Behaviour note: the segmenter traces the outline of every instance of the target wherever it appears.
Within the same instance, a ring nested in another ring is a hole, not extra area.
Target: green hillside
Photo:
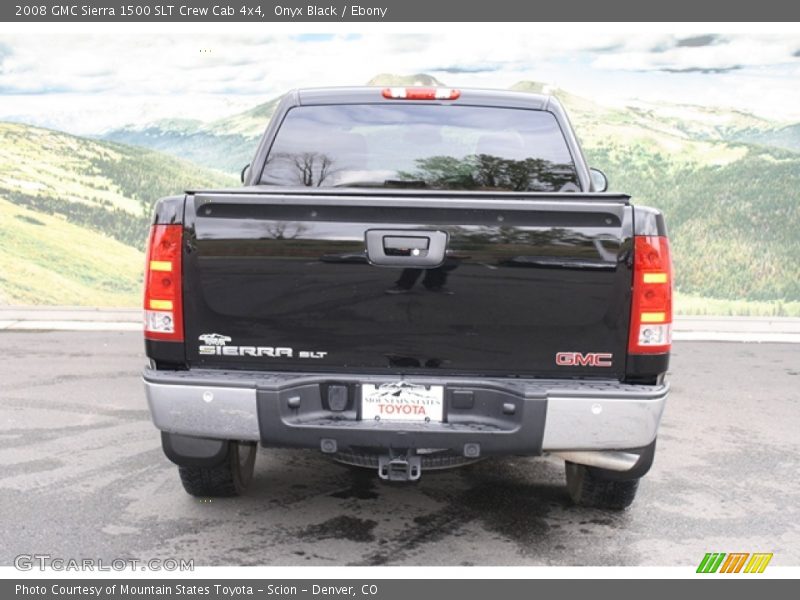
[[[741,159],[720,165],[687,164],[664,156],[640,145],[626,146],[610,142],[587,147],[588,161],[606,170],[613,188],[632,194],[635,202],[657,207],[667,215],[676,272],[676,288],[684,293],[718,298],[779,301],[800,300],[800,207],[796,191],[800,183],[800,155],[750,148]]]
[[[636,102],[624,107],[604,107],[587,98],[537,82],[523,81],[512,86],[515,90],[555,94],[566,106],[591,164],[607,173],[613,189],[632,194],[635,203],[652,205],[665,211],[672,240],[679,305],[692,312],[800,315],[800,204],[797,192],[800,176],[800,152],[795,151],[800,125],[775,122],[735,110],[712,107]],[[28,128],[16,134],[5,125],[0,153],[0,191],[16,204],[69,216],[72,223],[88,225],[130,245],[136,238],[146,205],[164,185],[199,183],[222,176],[184,162],[167,160],[161,154]],[[233,116],[207,123],[178,119],[112,132],[111,136],[237,174],[248,161],[277,103],[275,99]],[[431,76],[380,74],[367,83],[374,85],[444,85]],[[41,169],[36,157],[42,146],[49,157]],[[44,143],[28,136],[45,135]],[[21,156],[6,156],[10,149]],[[14,135],[22,135],[22,146]],[[119,168],[126,163],[136,168]]]
[[[797,314],[800,295],[800,202],[796,191],[800,185],[800,154],[767,145],[745,144],[738,140],[747,133],[772,131],[774,124],[745,113],[712,108],[665,105],[646,108],[611,109],[560,90],[552,90],[537,82],[519,82],[513,88],[524,91],[553,93],[565,104],[586,153],[589,163],[607,173],[611,189],[631,194],[635,203],[657,207],[665,213],[671,238],[679,297],[693,299],[685,304],[698,313],[697,297],[731,300],[767,301],[769,306],[759,306],[758,313]],[[730,304],[732,312],[747,312],[744,307]]]
[[[181,192],[187,187],[232,185],[236,182],[230,177],[148,150],[86,139],[58,132],[18,124],[0,123],[0,302],[30,304],[137,305],[145,241],[153,202],[160,197]]]
[[[138,306],[144,259],[142,251],[102,234],[69,222],[61,216],[44,214],[11,203],[0,196],[0,304],[33,304],[109,306]]]
[[[742,141],[777,147],[795,151],[800,151],[800,124],[793,124],[782,127],[738,132],[736,137]]]
[[[209,122],[181,119],[165,119],[142,126],[134,126],[110,131],[102,137],[106,140],[153,149],[205,167],[218,170],[238,178],[242,168],[250,162],[259,140],[280,98],[276,98],[241,113]]]

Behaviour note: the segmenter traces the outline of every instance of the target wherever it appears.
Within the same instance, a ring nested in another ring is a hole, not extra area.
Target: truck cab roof
[[[489,106],[546,110],[557,102],[553,96],[523,92],[472,88],[450,88],[459,90],[460,96],[454,100],[445,99],[429,100],[389,99],[382,96],[382,90],[388,87],[411,88],[419,86],[356,86],[348,87],[303,88],[291,91],[288,95],[294,98],[296,105],[350,104],[396,102],[401,103],[455,103],[469,105]]]

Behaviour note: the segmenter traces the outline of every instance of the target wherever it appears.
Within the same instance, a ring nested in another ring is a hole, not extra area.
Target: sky
[[[506,88],[521,80],[541,81],[606,104],[622,104],[634,100],[730,107],[786,122],[800,122],[800,35],[725,33],[596,33],[514,29],[477,34],[454,26],[443,32],[409,33],[279,33],[223,35],[209,33],[165,34],[80,34],[48,33],[0,34],[0,120],[12,120],[83,134],[95,134],[127,125],[140,125],[162,118],[182,117],[209,120],[238,112],[273,98],[294,87],[363,84],[378,73],[430,73],[449,86]]]

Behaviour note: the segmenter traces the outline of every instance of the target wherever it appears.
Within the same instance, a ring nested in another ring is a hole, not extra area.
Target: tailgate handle
[[[381,266],[432,268],[440,266],[444,261],[448,238],[448,233],[441,231],[387,230],[368,230],[365,235],[366,241],[367,258],[371,264]]]

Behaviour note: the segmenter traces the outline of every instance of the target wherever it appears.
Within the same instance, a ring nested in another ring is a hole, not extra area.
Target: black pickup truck
[[[242,494],[252,477],[257,446],[313,448],[341,462],[375,469],[383,480],[416,481],[423,471],[460,465],[493,456],[550,454],[565,459],[567,491],[578,504],[615,509],[627,507],[653,460],[657,430],[669,390],[665,381],[671,342],[671,263],[663,216],[655,209],[632,205],[627,195],[606,192],[605,175],[589,167],[564,111],[554,97],[512,92],[434,88],[340,88],[292,90],[281,101],[237,189],[192,191],[157,201],[150,237],[145,283],[146,396],[167,457],[177,465],[186,492],[203,497]]]

